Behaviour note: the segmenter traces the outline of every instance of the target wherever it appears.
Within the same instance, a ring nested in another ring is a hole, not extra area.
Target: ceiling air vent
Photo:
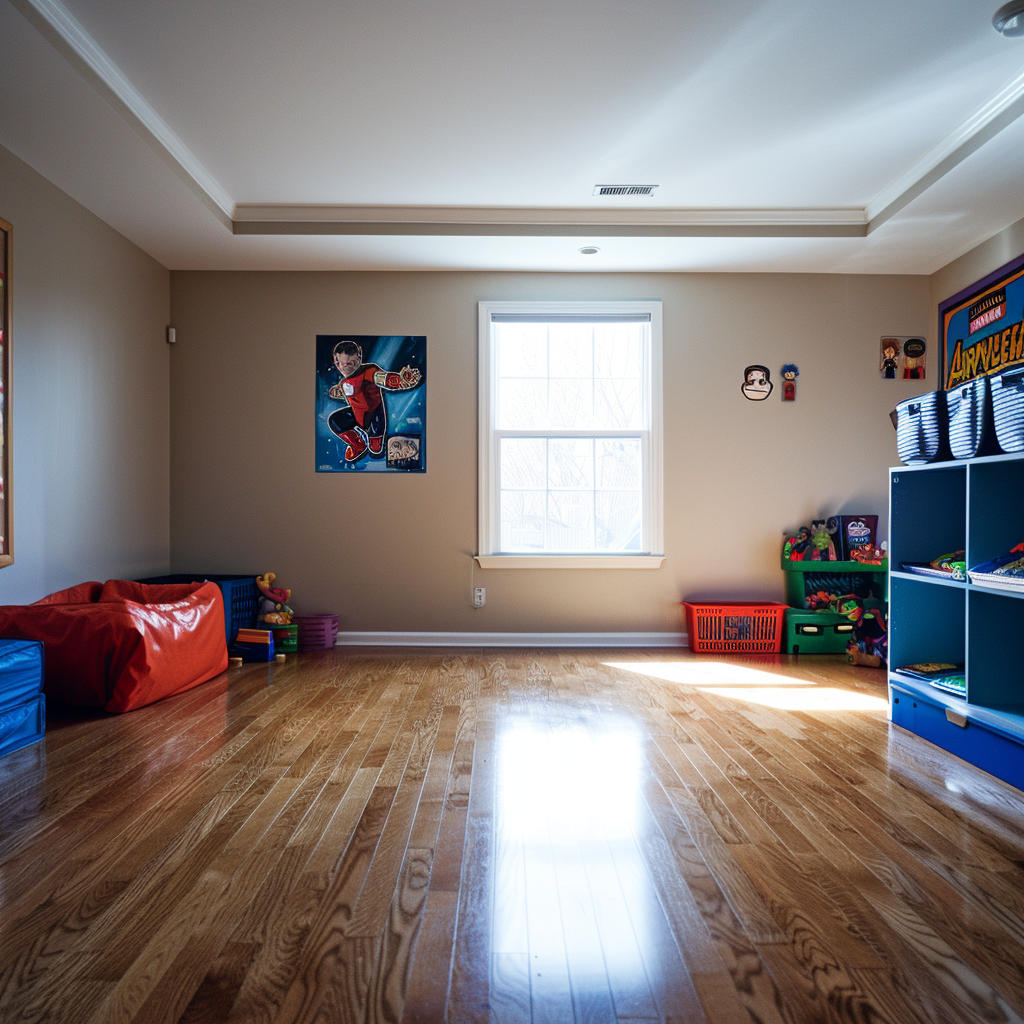
[[[593,192],[594,196],[651,196],[658,185],[641,185],[631,184],[629,185],[596,185]]]

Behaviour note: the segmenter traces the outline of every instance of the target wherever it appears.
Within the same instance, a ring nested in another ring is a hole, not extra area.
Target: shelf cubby
[[[968,667],[971,703],[988,707],[1009,706],[1024,708],[1024,602],[1012,595],[991,591],[983,591],[973,588],[969,595],[967,625],[971,643]]]
[[[937,585],[926,577],[894,576],[890,581],[890,609],[889,654],[891,664],[898,666],[926,662],[946,662],[957,664],[965,661],[965,612],[966,588]]]
[[[1008,552],[1015,545],[1024,541],[1024,460],[1000,461],[980,461],[969,468],[968,548],[969,566],[980,565]]]
[[[903,562],[928,562],[943,554],[966,548],[966,466],[961,463],[944,463],[925,467],[905,467],[891,472],[890,511],[890,565],[896,571]]]

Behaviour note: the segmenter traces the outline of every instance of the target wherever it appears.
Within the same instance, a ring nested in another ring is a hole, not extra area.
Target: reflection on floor
[[[884,674],[831,657],[695,657],[686,652],[350,650],[293,656],[282,666],[245,666],[178,698],[121,717],[52,714],[46,743],[0,759],[0,1022],[224,1021],[595,1022],[998,1022],[1024,1019],[1024,794],[887,723]]]

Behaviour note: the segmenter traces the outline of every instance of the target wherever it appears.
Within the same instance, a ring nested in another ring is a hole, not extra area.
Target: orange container
[[[787,605],[773,602],[745,602],[728,601],[713,603],[682,602],[686,612],[687,630],[691,650],[697,653],[742,653],[747,652],[780,653],[784,634],[784,615]]]

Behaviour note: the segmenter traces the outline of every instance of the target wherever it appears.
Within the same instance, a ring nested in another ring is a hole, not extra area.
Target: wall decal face
[[[744,371],[744,381],[741,386],[741,390],[745,398],[752,401],[762,401],[768,398],[773,389],[769,370],[765,365],[755,364],[747,367]]]

